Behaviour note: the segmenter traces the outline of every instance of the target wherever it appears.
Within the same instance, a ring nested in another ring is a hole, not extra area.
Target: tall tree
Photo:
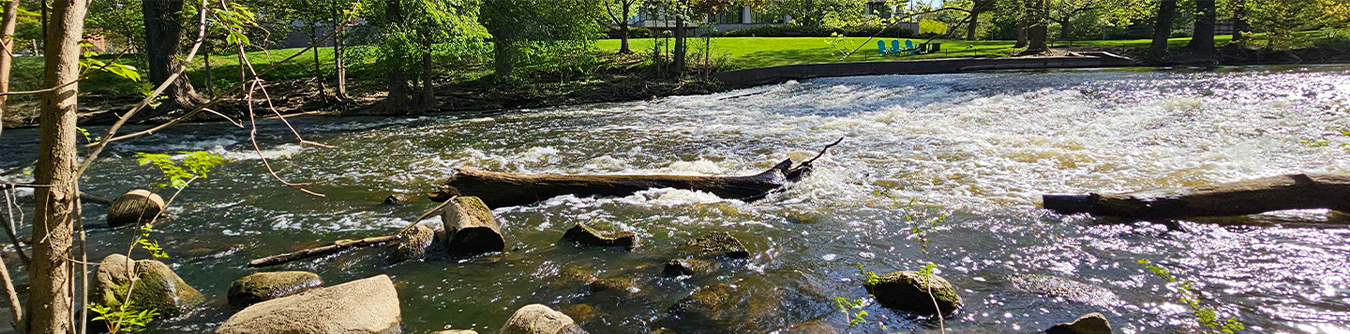
[[[1216,3],[1215,0],[1195,0],[1195,12],[1196,18],[1193,27],[1194,32],[1187,48],[1198,56],[1204,58],[1209,58],[1214,56],[1215,52],[1215,35],[1217,15]]]
[[[0,92],[10,92],[10,77],[13,60],[13,53],[15,49],[14,37],[18,19],[19,0],[9,0],[4,7],[3,19],[0,19],[0,48],[4,48],[0,52]],[[7,96],[0,95],[0,132],[3,132],[3,125],[4,113],[6,107]]]
[[[620,44],[619,54],[629,54],[633,53],[630,47],[629,38],[630,32],[629,19],[633,17],[638,6],[640,6],[641,0],[605,0],[604,8],[609,22],[613,24],[619,28]]]
[[[74,226],[72,216],[75,199],[78,195],[76,184],[76,120],[78,83],[74,83],[79,75],[81,51],[80,45],[87,8],[87,0],[54,0],[52,6],[47,29],[43,86],[52,90],[42,94],[40,103],[39,158],[34,170],[35,183],[46,186],[36,188],[34,197],[35,207],[32,235],[32,256],[28,267],[30,282],[29,298],[30,324],[28,334],[66,334],[75,332],[72,314],[73,294],[71,290],[72,249]]]
[[[988,9],[995,0],[973,0],[972,8],[969,13],[969,22],[967,26],[966,40],[971,41],[976,40],[976,35],[979,23],[979,16]]]
[[[1158,3],[1158,8],[1155,16],[1152,41],[1149,53],[1149,58],[1154,62],[1161,62],[1167,55],[1168,44],[1172,28],[1173,22],[1176,16],[1177,1],[1173,0],[1160,0]]]
[[[1027,28],[1027,34],[1029,38],[1029,43],[1026,50],[1037,52],[1048,50],[1048,38],[1049,8],[1047,0],[1030,0],[1027,10],[1030,24]]]
[[[531,47],[544,48],[565,44],[589,46],[599,31],[598,23],[594,18],[594,13],[604,10],[594,7],[598,4],[591,0],[484,0],[478,12],[477,19],[490,35],[493,43],[494,64],[497,78],[509,78],[514,76],[516,64],[523,55],[537,57],[542,56],[547,57],[549,52],[522,52],[521,46],[526,45]]]
[[[1232,0],[1233,13],[1232,16],[1233,25],[1231,43],[1240,44],[1245,43],[1246,35],[1252,33],[1252,27],[1248,18],[1247,0]]]
[[[176,71],[183,66],[179,58],[182,52],[184,0],[151,0],[142,2],[142,13],[145,29],[146,54],[148,62],[148,79],[153,83],[164,82]],[[147,115],[150,116],[171,115],[177,112],[184,112],[203,102],[201,97],[197,94],[186,76],[180,76],[163,91],[165,99],[156,109],[158,115]]]

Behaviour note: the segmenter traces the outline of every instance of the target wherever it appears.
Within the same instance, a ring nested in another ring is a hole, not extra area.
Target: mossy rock
[[[1103,314],[1094,312],[1085,315],[1070,323],[1056,325],[1046,330],[1045,333],[1050,334],[1109,334],[1113,333],[1108,321]]]
[[[91,289],[91,297],[93,302],[103,306],[116,309],[122,306],[124,300],[131,301],[128,310],[136,312],[152,309],[167,317],[173,317],[185,313],[205,301],[205,296],[187,284],[164,263],[153,260],[132,260],[120,254],[113,254],[106,257],[100,264],[97,276]],[[131,277],[138,277],[133,286]],[[128,290],[132,293],[127,300]],[[134,266],[134,273],[129,269]]]
[[[563,236],[563,240],[582,246],[611,247],[620,247],[632,250],[636,245],[637,239],[635,234],[629,231],[615,232],[603,232],[588,226],[582,223],[577,223],[577,225],[567,231]]]
[[[1034,293],[1045,296],[1060,298],[1067,301],[1097,306],[1118,306],[1124,303],[1118,296],[1108,289],[1063,278],[1053,276],[1030,274],[1018,274],[1005,277],[1017,290]]]
[[[679,252],[684,254],[702,257],[724,257],[734,259],[742,259],[749,258],[750,255],[743,243],[730,234],[723,232],[717,232],[704,235],[683,245],[678,248]]]
[[[935,302],[943,314],[948,314],[963,306],[963,302],[953,286],[946,280],[935,275],[922,278],[916,271],[899,271],[880,276],[876,282],[865,284],[865,288],[884,306],[889,308],[906,311],[925,316],[937,314],[938,310],[934,308]]]
[[[232,307],[241,308],[263,301],[284,297],[322,286],[323,282],[317,274],[303,271],[287,271],[283,272],[265,272],[252,274],[233,281],[227,293],[227,300]]]
[[[427,253],[428,248],[431,246],[436,234],[434,230],[428,227],[419,224],[410,229],[402,232],[399,240],[387,246],[390,250],[389,261],[393,263],[423,258]]]
[[[780,333],[798,323],[827,316],[830,307],[823,297],[814,295],[809,291],[787,285],[774,287],[740,279],[736,285],[716,284],[701,287],[669,308],[665,316],[652,323],[652,328],[664,327],[682,334],[742,333]]]
[[[690,276],[706,274],[715,269],[719,265],[711,261],[696,259],[675,259],[667,262],[664,267],[663,274],[670,276]]]

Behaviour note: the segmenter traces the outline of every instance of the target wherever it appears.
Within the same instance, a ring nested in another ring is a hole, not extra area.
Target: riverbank
[[[382,74],[364,65],[349,70],[349,98],[334,98],[332,83],[313,79],[316,67],[321,74],[331,70],[332,49],[319,49],[319,58],[299,57],[264,78],[280,114],[367,115],[408,115],[523,109],[580,104],[631,101],[678,95],[704,94],[753,85],[826,76],[952,73],[989,70],[1140,66],[1149,40],[1083,41],[1055,47],[1043,55],[1017,57],[1011,41],[943,41],[943,52],[899,57],[881,57],[874,48],[866,48],[876,39],[846,38],[821,43],[822,38],[712,38],[714,76],[705,72],[678,78],[654,64],[645,53],[655,41],[650,39],[632,40],[632,48],[640,53],[629,55],[614,54],[618,47],[616,40],[600,40],[590,65],[575,67],[534,65],[522,67],[514,80],[499,81],[488,64],[462,61],[441,64],[435,84],[436,107],[393,110],[380,105],[385,96]],[[1169,41],[1175,54],[1159,66],[1217,66],[1350,63],[1350,52],[1344,43],[1315,42],[1302,49],[1275,51],[1237,47],[1228,43],[1227,36],[1219,36],[1218,58],[1199,60],[1180,49],[1190,40],[1183,37]],[[87,125],[109,124],[141,99],[135,83],[99,73],[82,83],[81,123]],[[37,99],[31,96],[14,96],[3,120],[6,128],[36,126]],[[15,90],[35,90],[40,58],[19,58],[15,81]],[[235,65],[217,54],[211,71],[215,90],[224,90]],[[243,118],[246,107],[238,96],[225,99],[212,109],[236,118]],[[291,49],[256,54],[255,66],[268,66],[300,51]],[[200,92],[206,93],[205,69],[199,61],[187,71]],[[1099,51],[1123,56],[1129,60],[1102,62]],[[771,73],[751,80],[742,80],[749,73]],[[838,50],[858,50],[852,56],[843,57]],[[782,74],[788,72],[816,71],[816,74]],[[962,66],[928,66],[937,63]],[[899,68],[921,68],[918,72]],[[201,121],[218,120],[212,116]],[[1035,66],[1009,65],[1027,63]]]

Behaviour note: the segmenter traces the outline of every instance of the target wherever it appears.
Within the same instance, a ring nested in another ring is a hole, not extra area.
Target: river
[[[658,189],[620,198],[557,197],[534,205],[496,209],[510,252],[466,259],[440,258],[388,265],[379,250],[360,250],[275,268],[317,271],[329,285],[379,274],[390,274],[399,289],[405,332],[423,333],[450,327],[493,332],[520,306],[539,302],[572,312],[591,333],[643,333],[666,325],[666,309],[698,287],[720,283],[733,285],[745,299],[734,312],[755,313],[757,308],[778,309],[773,317],[747,316],[730,326],[735,332],[770,332],[817,319],[842,331],[849,324],[831,298],[865,299],[869,320],[853,333],[937,331],[937,322],[886,310],[865,296],[858,265],[877,273],[917,269],[928,263],[958,288],[967,305],[944,324],[960,332],[1036,332],[1092,311],[1104,313],[1119,333],[1150,333],[1192,328],[1196,321],[1171,285],[1136,262],[1144,258],[1197,285],[1204,304],[1263,333],[1350,333],[1350,217],[1322,210],[1289,211],[1222,220],[1182,221],[1171,231],[1164,224],[1056,214],[1038,208],[1041,194],[1126,191],[1231,181],[1296,172],[1350,172],[1350,137],[1339,134],[1350,125],[1350,67],[1230,67],[1212,71],[1120,69],[829,78],[758,87],[716,94],[473,115],[416,117],[298,118],[291,122],[304,138],[334,147],[302,146],[279,121],[260,122],[259,143],[278,175],[290,182],[320,182],[305,188],[327,196],[319,198],[281,184],[269,175],[249,143],[248,130],[221,123],[175,127],[151,136],[115,144],[82,183],[85,192],[108,197],[155,182],[157,170],[136,164],[134,152],[210,151],[233,159],[181,193],[153,237],[169,251],[168,264],[212,301],[210,305],[153,329],[156,334],[208,332],[230,315],[223,296],[231,281],[253,272],[247,260],[335,240],[392,233],[434,204],[424,199],[407,205],[381,205],[381,199],[393,192],[427,193],[459,165],[504,172],[730,174],[754,174],[785,158],[805,159],[839,136],[845,139],[819,161],[816,173],[787,190],[751,204],[688,191]],[[715,275],[682,279],[661,276],[661,267],[678,244],[706,232],[730,232],[751,248],[751,259],[726,264]],[[577,248],[557,241],[577,221],[630,230],[642,239],[635,252]],[[1015,277],[1031,274],[1058,277],[1101,289],[1090,298],[1036,293],[1017,286]],[[0,167],[8,169],[36,157],[36,129],[13,129],[0,138]],[[126,250],[132,230],[90,230],[90,260]],[[625,291],[592,291],[566,274],[579,270],[634,281]],[[91,205],[84,218],[92,224],[103,222],[103,206]]]

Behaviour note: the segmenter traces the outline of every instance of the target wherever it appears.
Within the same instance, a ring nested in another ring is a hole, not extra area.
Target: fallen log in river
[[[1299,209],[1328,209],[1350,213],[1350,174],[1305,173],[1276,176],[1221,184],[1154,190],[1117,194],[1059,195],[1043,195],[1044,208],[1064,214],[1089,213],[1094,215],[1146,219],[1158,219],[1192,217],[1249,215],[1272,211]]]
[[[562,195],[591,196],[626,196],[647,189],[670,188],[708,192],[722,198],[752,201],[760,199],[808,175],[815,160],[825,154],[828,149],[843,140],[841,139],[825,146],[817,156],[794,167],[791,159],[783,161],[764,172],[755,175],[743,176],[634,175],[580,175],[503,173],[479,170],[474,168],[457,168],[448,181],[440,186],[438,193],[432,193],[432,199],[439,202],[457,196],[477,196],[490,208],[525,205]]]

